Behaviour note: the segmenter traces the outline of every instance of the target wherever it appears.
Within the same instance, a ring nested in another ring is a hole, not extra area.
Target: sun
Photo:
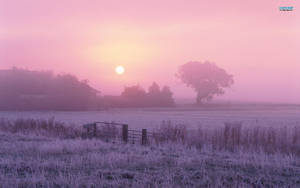
[[[124,74],[125,70],[126,69],[122,66],[120,65],[115,68],[115,72],[119,75],[120,75]]]

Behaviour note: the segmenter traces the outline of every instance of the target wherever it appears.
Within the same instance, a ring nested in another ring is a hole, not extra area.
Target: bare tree
[[[196,100],[197,104],[201,104],[204,101],[208,101],[212,99],[216,95],[221,95],[225,93],[224,88],[230,87],[233,83],[233,76],[229,74],[223,69],[218,67],[216,64],[208,62],[200,63],[202,62],[189,62],[180,66],[177,74],[176,75],[179,79],[189,87],[191,87],[197,92],[197,96]]]

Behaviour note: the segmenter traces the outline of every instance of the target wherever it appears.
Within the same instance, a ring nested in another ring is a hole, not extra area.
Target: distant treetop
[[[196,102],[200,105],[203,101],[207,101],[211,100],[215,96],[224,94],[225,90],[224,89],[231,86],[234,83],[233,76],[229,74],[223,69],[217,66],[216,64],[208,62],[199,62],[194,61],[183,64],[179,68],[176,77],[180,79],[183,83],[192,88],[196,91],[197,95]]]

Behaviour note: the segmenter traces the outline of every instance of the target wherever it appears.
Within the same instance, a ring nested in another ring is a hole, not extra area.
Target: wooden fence
[[[153,133],[147,131],[147,129],[137,130],[131,130],[128,128],[128,124],[117,123],[111,122],[95,122],[93,123],[82,125],[85,130],[85,138],[100,138],[105,140],[106,141],[121,141],[125,143],[130,143],[134,144],[139,143],[143,145],[147,145],[149,143],[150,139],[158,135],[159,134],[151,132]]]

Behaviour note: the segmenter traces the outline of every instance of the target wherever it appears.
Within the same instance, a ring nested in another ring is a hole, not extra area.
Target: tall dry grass
[[[175,124],[170,121],[163,121],[160,127],[151,134],[148,135],[150,145],[157,144],[171,143],[182,144],[188,147],[195,147],[200,150],[204,148],[214,151],[221,151],[238,152],[242,151],[253,152],[262,152],[270,154],[276,153],[291,154],[300,156],[300,126],[288,127],[287,126],[271,127],[260,126],[256,124],[252,126],[243,126],[241,122],[226,122],[223,127],[207,127],[201,126],[196,130],[189,130],[186,125],[180,124]],[[61,138],[98,138],[107,141],[114,141],[121,138],[121,133],[119,128],[109,125],[97,128],[96,136],[90,137],[84,128],[70,125],[57,121],[53,117],[47,120],[39,119],[23,119],[12,120],[0,119],[0,130],[4,132],[30,134]]]
[[[21,118],[14,120],[0,119],[0,130],[4,132],[30,134],[45,136],[61,138],[77,138],[82,136],[82,131],[81,129],[74,126],[69,125],[69,126],[65,125],[65,123],[57,121],[56,122],[54,118],[50,118],[46,120],[44,119],[26,119]]]
[[[36,135],[43,136],[54,137],[64,139],[71,139],[80,138],[84,139],[89,138],[93,138],[95,137],[106,141],[119,138],[121,135],[120,128],[119,128],[112,124],[106,124],[99,127],[98,125],[94,136],[94,131],[90,129],[88,133],[86,127],[80,127],[73,125],[66,125],[65,123],[55,120],[55,118],[50,118],[46,120],[44,119],[30,119],[32,118],[27,119],[19,118],[15,120],[8,120],[2,118],[0,121],[0,131],[5,132],[16,133]],[[88,128],[94,128],[93,127]],[[94,124],[89,124],[92,125]]]
[[[225,122],[223,127],[205,127],[201,126],[196,130],[188,130],[186,126],[181,124],[173,124],[170,122],[163,122],[160,128],[156,130],[156,134],[152,137],[153,143],[161,144],[167,142],[182,143],[188,146],[194,146],[201,150],[204,147],[212,150],[236,152],[237,151],[248,151],[263,152],[271,154],[278,152],[280,153],[300,155],[300,126],[289,127],[285,126],[277,127],[267,127],[256,125],[244,127],[242,126],[242,122]]]

